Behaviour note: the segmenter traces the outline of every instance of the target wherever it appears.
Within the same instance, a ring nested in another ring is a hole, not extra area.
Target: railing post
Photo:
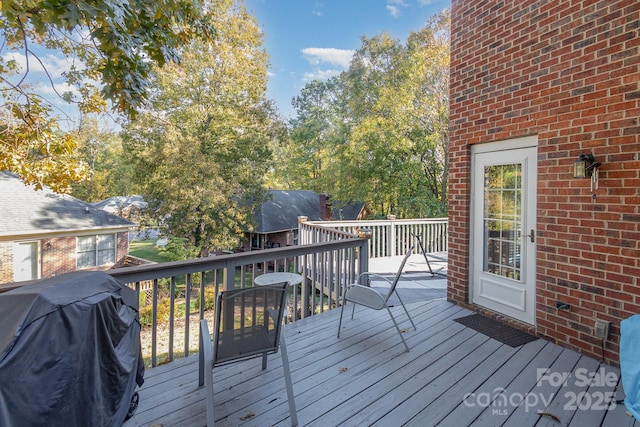
[[[297,217],[298,221],[298,240],[297,244],[302,245],[310,243],[310,238],[309,240],[308,235],[309,231],[307,227],[305,227],[305,223],[307,222],[308,218],[307,216],[299,216]]]
[[[149,334],[152,344],[149,351],[153,366],[158,366],[158,355],[168,355],[168,361],[174,360],[174,332],[182,334],[187,321],[178,327],[174,324],[178,302],[175,290],[177,283],[186,280],[185,298],[187,305],[193,297],[194,274],[200,274],[200,317],[204,317],[206,275],[212,274],[213,283],[209,283],[216,291],[250,286],[253,278],[246,271],[254,266],[253,277],[256,273],[255,266],[272,262],[276,265],[283,263],[287,268],[303,275],[305,279],[301,287],[294,287],[292,291],[292,318],[308,317],[308,309],[313,307],[315,283],[322,284],[323,295],[329,294],[329,301],[334,290],[337,306],[345,288],[355,281],[358,274],[369,270],[369,257],[398,255],[394,253],[384,253],[390,245],[396,251],[402,249],[409,234],[406,227],[420,227],[423,231],[427,222],[430,232],[422,231],[433,239],[434,250],[446,250],[448,233],[446,219],[424,220],[399,220],[391,217],[381,221],[326,222],[322,224],[301,220],[299,224],[300,240],[307,244],[273,249],[269,251],[256,251],[183,261],[169,264],[164,263],[110,270],[109,274],[127,283],[152,282],[153,298],[149,307],[142,307],[148,310],[151,324],[145,332]],[[167,320],[159,305],[158,281],[166,278],[169,282],[169,307]],[[158,342],[157,327],[166,322],[169,328],[169,339]],[[237,270],[241,273],[243,279],[237,284]],[[192,353],[192,349],[185,346],[184,352]],[[185,333],[185,337],[195,337],[193,333]],[[142,286],[137,285],[139,292],[143,292]],[[222,320],[228,324],[234,319]],[[189,317],[190,309],[184,314]],[[394,226],[387,231],[383,228]],[[327,226],[335,229],[327,231]],[[351,233],[339,230],[348,229]]]
[[[388,247],[388,251],[387,256],[392,257],[397,255],[396,250],[396,234],[395,223],[396,215],[390,214],[386,216],[389,221],[387,234],[388,238],[387,241]]]
[[[359,238],[366,239],[363,243],[359,248],[358,261],[358,274],[368,271],[369,255],[369,248],[370,240],[373,234],[370,229],[360,229],[356,232]]]

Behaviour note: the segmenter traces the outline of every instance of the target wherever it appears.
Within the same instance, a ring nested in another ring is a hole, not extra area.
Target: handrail
[[[292,271],[305,277],[301,285],[291,287],[288,301],[290,322],[336,307],[344,290],[362,272],[368,271],[369,258],[373,258],[402,255],[414,242],[413,234],[421,234],[426,251],[435,252],[446,251],[447,219],[435,219],[359,221],[301,222],[299,226],[299,245],[172,262],[125,267],[109,270],[109,274],[137,290],[141,298],[140,314],[144,324],[143,333],[150,335],[150,348],[143,349],[143,355],[153,366],[190,354],[197,345],[199,319],[205,318],[208,301],[213,301],[219,290],[252,286],[257,275],[270,271]],[[161,331],[166,331],[166,336],[161,335]]]
[[[139,294],[147,293],[149,304],[141,308],[141,317],[145,317],[144,324],[149,323],[151,336],[151,348],[148,352],[143,349],[143,357],[150,359],[151,366],[156,366],[159,362],[170,361],[181,355],[187,356],[197,344],[197,329],[200,319],[204,319],[207,300],[215,298],[218,290],[251,287],[256,276],[268,271],[291,271],[301,274],[305,279],[301,285],[291,287],[288,299],[290,322],[333,308],[346,286],[354,280],[360,272],[368,270],[368,247],[366,239],[349,236],[344,239],[293,246],[276,248],[181,261],[126,267],[110,270],[109,274],[137,290]],[[159,325],[168,330],[168,338],[160,340],[159,336]],[[178,314],[180,306],[185,306],[183,314]],[[167,310],[167,319],[162,319]]]
[[[319,241],[323,241],[343,235],[360,236],[367,236],[369,240],[369,252],[370,258],[375,258],[395,256],[402,256],[415,242],[413,235],[422,235],[422,242],[427,252],[446,252],[448,247],[447,237],[448,231],[448,218],[424,218],[420,219],[396,219],[361,221],[305,221],[299,223],[299,244],[308,244]]]

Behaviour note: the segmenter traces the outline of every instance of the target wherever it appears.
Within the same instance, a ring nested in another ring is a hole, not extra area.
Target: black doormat
[[[532,335],[500,322],[479,314],[475,314],[453,320],[457,322],[512,347],[516,347],[538,339],[538,338]]]

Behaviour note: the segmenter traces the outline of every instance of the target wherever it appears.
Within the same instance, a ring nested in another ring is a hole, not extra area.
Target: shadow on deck
[[[353,321],[346,317],[340,339],[336,338],[339,310],[333,310],[285,326],[300,426],[429,426],[433,425],[454,426],[634,426],[634,419],[625,414],[624,405],[616,405],[619,370],[541,339],[513,348],[453,321],[472,312],[441,299],[410,303],[408,307],[418,330],[409,329],[405,337],[412,351],[406,353],[386,313],[360,308]],[[221,426],[290,426],[280,355],[270,356],[268,369],[262,372],[259,359],[216,368],[214,374],[217,424]],[[140,405],[134,417],[125,423],[125,427],[142,426],[205,426],[204,390],[197,387],[197,355],[147,370],[144,384],[140,390]],[[407,318],[397,312],[398,319],[403,322]],[[608,406],[611,397],[615,404]]]

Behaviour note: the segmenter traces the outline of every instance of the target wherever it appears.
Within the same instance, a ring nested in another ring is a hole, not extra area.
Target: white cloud
[[[39,60],[33,56],[29,56],[28,67],[29,73],[45,73],[45,69],[50,76],[54,79],[60,77],[63,72],[68,71],[71,67],[71,62],[66,58],[50,54],[38,56]],[[22,72],[27,72],[27,60],[24,54],[16,52],[11,52],[4,55],[3,61],[14,60],[19,64]]]
[[[404,0],[387,0],[386,10],[388,11],[391,16],[395,18],[399,17],[402,13],[401,8],[405,8],[409,6],[408,5]]]
[[[354,50],[339,49],[333,48],[317,48],[311,47],[302,49],[301,51],[305,59],[312,65],[318,65],[322,63],[328,63],[340,66],[345,68],[349,66],[351,60],[355,52]]]
[[[60,83],[56,84],[52,87],[51,85],[44,82],[41,82],[37,85],[38,89],[38,93],[46,98],[54,99],[58,98],[58,95],[62,95],[66,92],[72,92],[76,96],[80,96],[76,88],[65,83]]]
[[[315,80],[326,80],[337,75],[341,73],[342,70],[331,69],[327,70],[316,70],[318,71],[304,73],[302,80],[305,82],[309,82]]]
[[[386,8],[389,13],[392,17],[397,17],[401,15],[401,13],[397,7],[391,5],[387,5]]]
[[[312,13],[314,15],[320,17],[324,16],[324,12],[321,9],[325,8],[323,3],[316,3],[313,8]]]

